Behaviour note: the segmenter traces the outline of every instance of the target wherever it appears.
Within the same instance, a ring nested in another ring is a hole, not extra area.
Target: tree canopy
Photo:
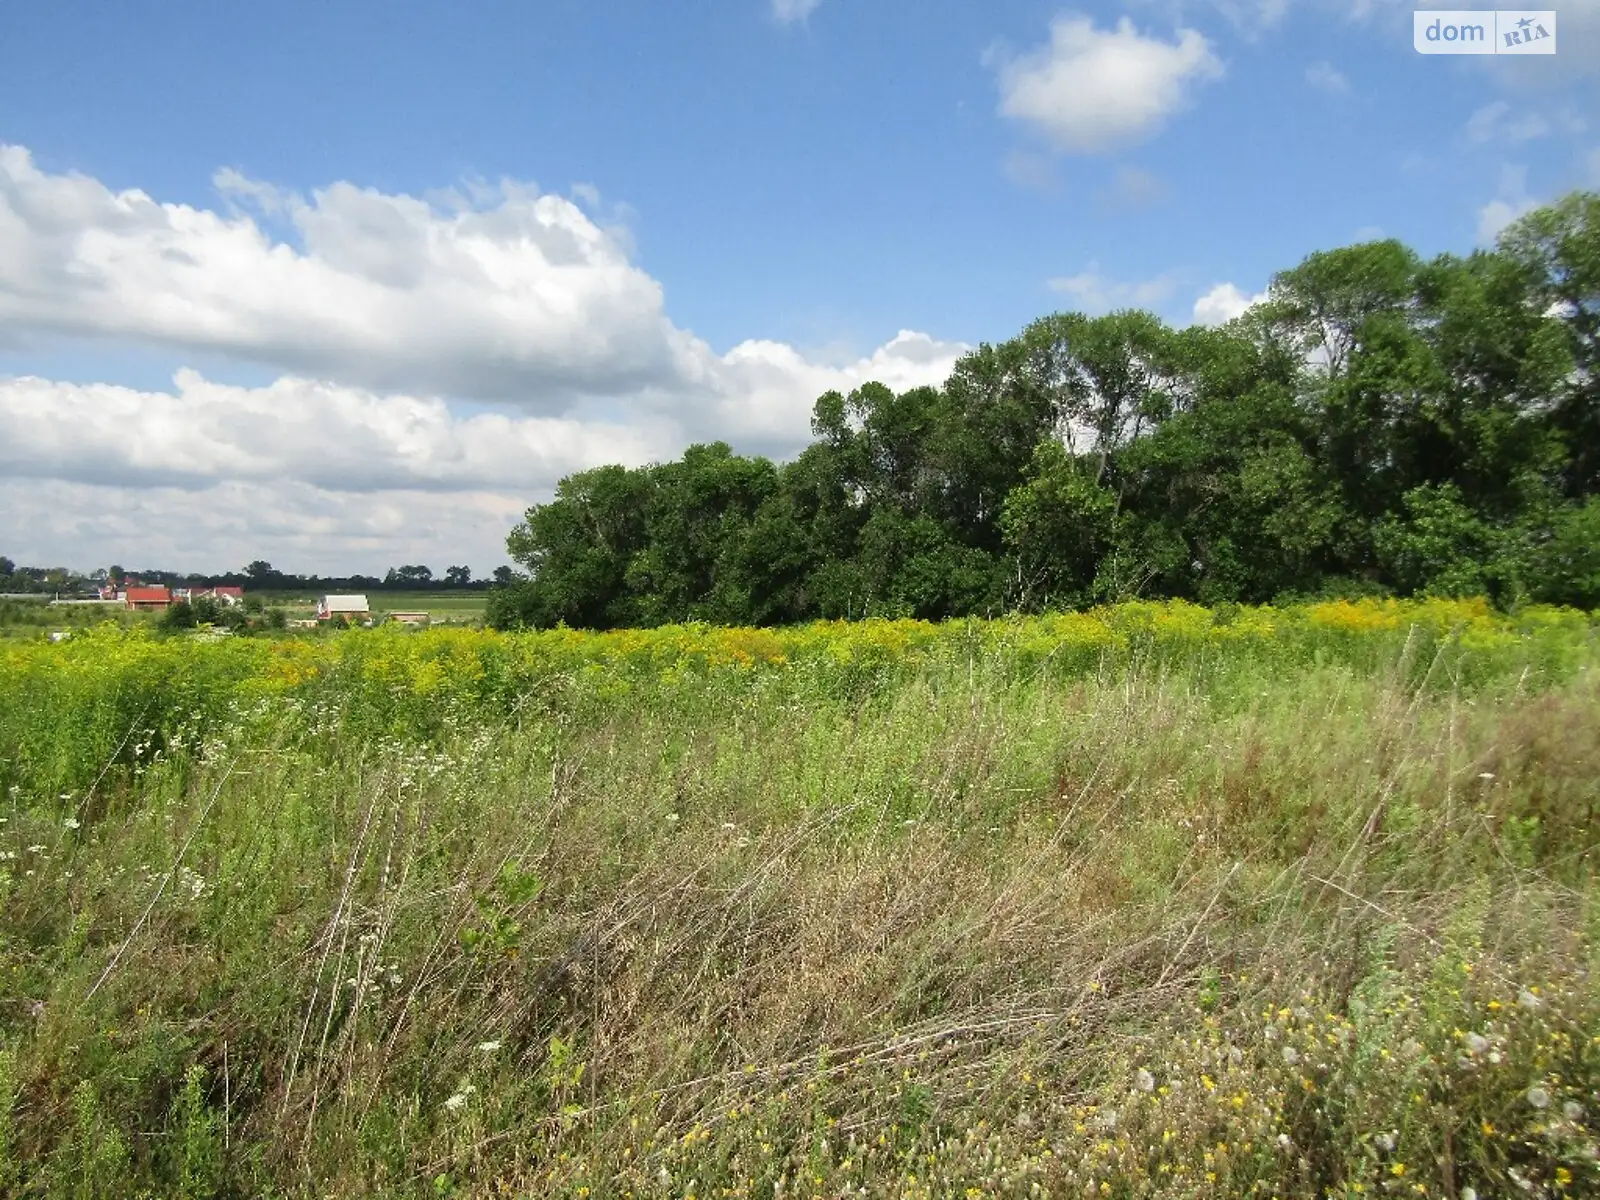
[[[678,461],[633,469],[609,465],[569,476],[511,532],[507,548],[522,570],[490,594],[494,624],[604,628],[682,621],[777,624],[819,617],[907,615],[929,618],[1078,606],[1139,596],[1237,603],[1332,594],[1486,594],[1502,605],[1527,600],[1600,607],[1600,196],[1580,193],[1521,218],[1490,251],[1425,260],[1393,239],[1320,252],[1273,278],[1266,300],[1223,328],[1172,328],[1145,311],[1046,316],[1001,345],[983,345],[961,359],[944,385],[896,392],[877,382],[815,401],[811,444],[787,464],[738,455],[725,443],[691,446]]]

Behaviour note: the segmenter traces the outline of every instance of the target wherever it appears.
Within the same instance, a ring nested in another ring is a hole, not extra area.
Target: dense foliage
[[[1146,312],[1048,316],[1009,341],[967,354],[944,385],[896,393],[877,383],[815,402],[812,445],[784,465],[736,454],[724,443],[692,446],[678,461],[636,469],[606,466],[563,479],[552,502],[532,507],[507,542],[525,577],[494,594],[489,615],[494,624],[612,628],[694,620],[761,625],[864,615],[939,617],[1081,606],[1139,596],[1256,603],[1292,596],[1386,594],[1488,595],[1503,605],[1528,600],[1597,607],[1600,593],[1600,196],[1578,193],[1511,226],[1494,251],[1424,260],[1395,240],[1318,253],[1273,279],[1268,299],[1225,328],[1170,328]]]

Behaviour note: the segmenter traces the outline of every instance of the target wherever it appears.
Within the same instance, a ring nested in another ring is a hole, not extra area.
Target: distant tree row
[[[67,586],[73,574],[66,569],[58,567],[48,568],[20,566],[8,557],[0,555],[0,593],[47,593]]]
[[[1502,605],[1531,600],[1600,607],[1600,195],[1576,194],[1517,221],[1491,251],[1425,260],[1393,239],[1319,253],[1274,278],[1266,301],[1226,327],[1172,329],[1147,312],[1047,316],[1002,345],[985,345],[961,359],[945,384],[897,393],[879,383],[816,400],[810,445],[791,463],[738,455],[725,443],[691,446],[678,461],[636,469],[610,465],[564,478],[550,503],[533,506],[507,540],[520,577],[490,594],[493,624],[606,628],[691,620],[763,624],[883,613],[927,617],[1079,606],[1137,596],[1247,602],[1333,594],[1486,594]]]
[[[88,593],[100,585],[120,586],[131,578],[150,585],[187,586],[240,586],[256,590],[289,591],[367,591],[433,589],[485,589],[494,584],[509,585],[514,581],[511,567],[500,566],[488,579],[473,579],[470,566],[448,566],[443,577],[436,580],[429,566],[410,565],[389,569],[384,577],[368,576],[327,577],[280,572],[263,560],[254,561],[241,571],[207,575],[161,570],[127,571],[119,564],[82,574],[63,568],[20,567],[9,558],[0,555],[0,593]]]

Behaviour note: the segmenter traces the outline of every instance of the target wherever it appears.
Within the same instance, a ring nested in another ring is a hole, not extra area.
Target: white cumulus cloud
[[[1224,68],[1204,36],[1192,29],[1181,29],[1172,43],[1140,34],[1126,17],[1114,29],[1099,30],[1087,16],[1063,16],[1052,22],[1050,44],[1029,54],[997,61],[1002,115],[1025,121],[1043,132],[1060,151],[1095,152],[1138,141],[1155,132],[1169,116],[1187,105],[1195,84],[1221,77]]]
[[[1267,291],[1248,296],[1232,282],[1223,282],[1215,285],[1197,299],[1193,307],[1193,319],[1195,323],[1208,326],[1222,325],[1240,316],[1251,307],[1267,299]]]
[[[214,383],[187,369],[177,372],[172,392],[148,392],[104,384],[77,385],[36,378],[0,378],[0,474],[95,484],[204,488],[220,482],[292,483],[347,492],[385,490],[547,490],[563,475],[606,459],[636,465],[672,451],[681,431],[663,422],[618,423],[485,412],[458,416],[441,400],[379,393],[286,376],[265,387],[249,388]]]
[[[509,181],[445,205],[336,182],[305,200],[223,172],[216,181],[227,194],[284,217],[296,237],[280,241],[248,211],[226,213],[157,201],[141,191],[114,192],[90,177],[43,173],[23,147],[0,147],[0,324],[222,353],[289,371],[379,388],[402,388],[506,400],[548,410],[578,395],[681,381],[696,347],[665,318],[661,285],[629,261],[623,246],[569,200]]]

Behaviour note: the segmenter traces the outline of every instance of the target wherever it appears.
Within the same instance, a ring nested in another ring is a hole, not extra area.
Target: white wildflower
[[[1477,1200],[1477,1194],[1474,1188],[1470,1186],[1463,1187],[1459,1194],[1459,1200]]]
[[[75,817],[67,817],[64,821],[64,827],[70,830],[75,830],[80,828],[81,822]]]
[[[679,814],[675,812],[672,812],[667,814],[665,818],[668,823],[675,823],[680,819]]]
[[[1153,1091],[1155,1087],[1155,1079],[1151,1072],[1144,1068],[1140,1068],[1136,1074],[1135,1080],[1137,1088],[1141,1091],[1148,1093]]]
[[[1533,1085],[1526,1093],[1526,1098],[1529,1104],[1536,1109],[1546,1109],[1552,1100],[1549,1093],[1543,1086]]]
[[[36,854],[44,851],[45,847],[43,844],[34,844],[27,847],[27,852]]]
[[[457,1112],[466,1104],[468,1099],[475,1089],[470,1085],[466,1085],[443,1102],[443,1107],[450,1112]]]
[[[1380,1149],[1387,1153],[1393,1151],[1397,1143],[1396,1131],[1389,1131],[1375,1135],[1373,1141]]]
[[[1297,1065],[1300,1060],[1300,1055],[1297,1049],[1292,1046],[1285,1046],[1282,1052],[1282,1056],[1285,1063],[1291,1066]]]
[[[1489,1047],[1488,1039],[1476,1032],[1468,1033],[1466,1041],[1469,1051],[1474,1054],[1481,1054]]]
[[[1582,1105],[1572,1100],[1568,1100],[1563,1105],[1563,1113],[1567,1120],[1576,1122],[1582,1119],[1584,1112]]]
[[[502,1044],[500,1040],[489,1040],[477,1044],[475,1048],[478,1052],[485,1053],[492,1053],[499,1050]]]

